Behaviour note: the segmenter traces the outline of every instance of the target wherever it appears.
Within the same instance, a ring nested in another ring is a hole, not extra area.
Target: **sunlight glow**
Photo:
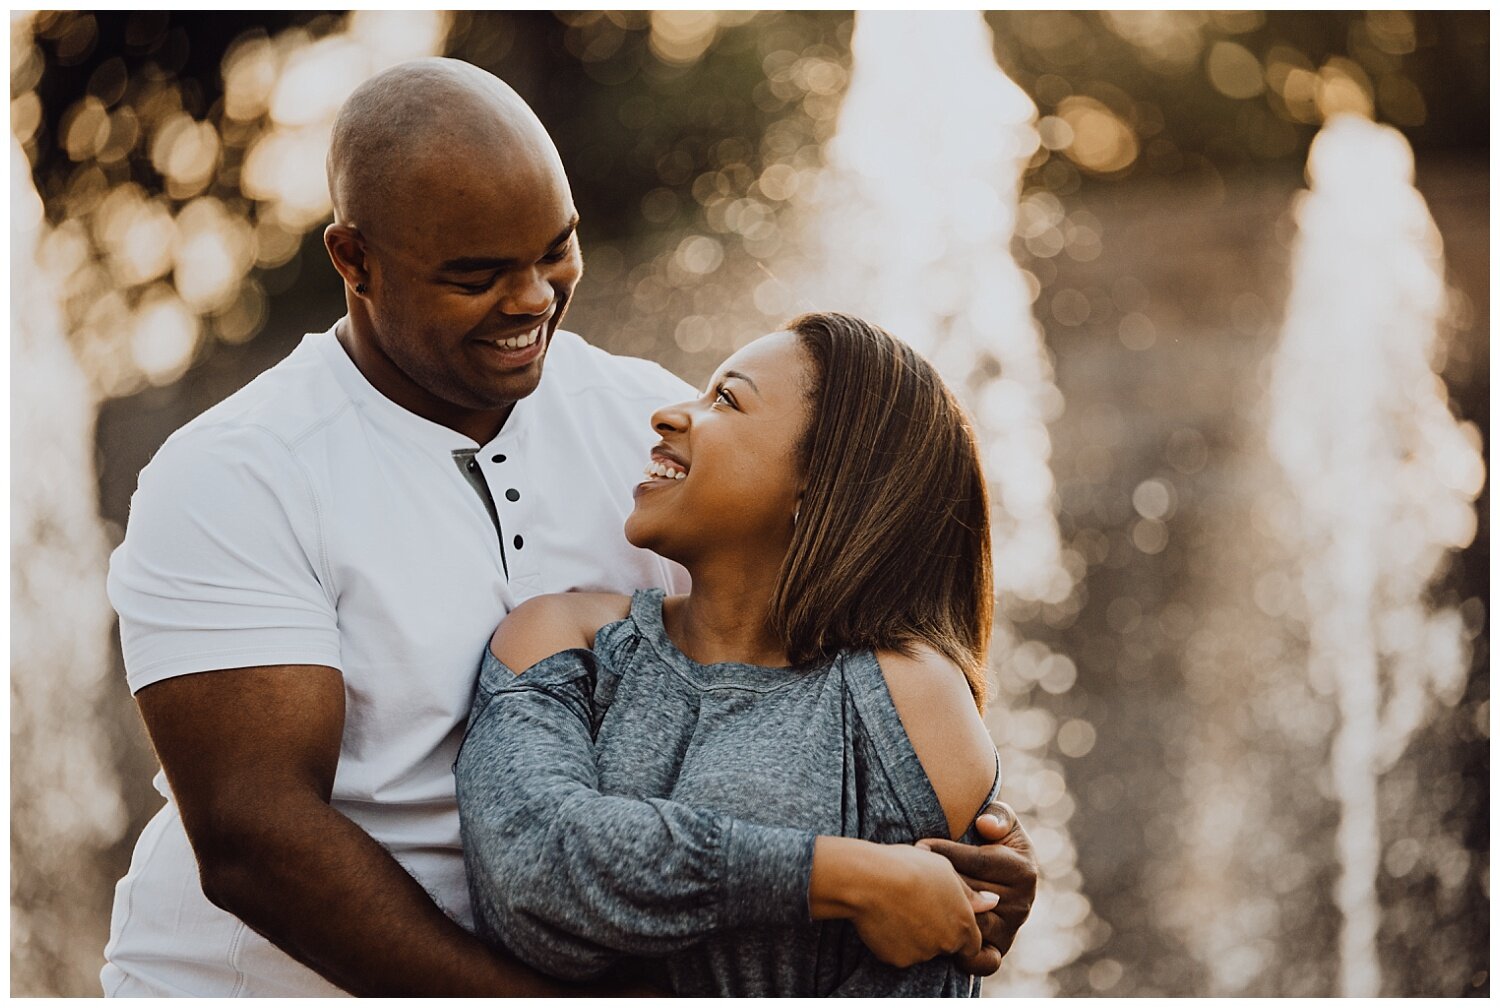
[[[1032,308],[1034,279],[1019,268],[1008,247],[1016,234],[1031,242],[1056,241],[1047,254],[1062,252],[1069,223],[1057,197],[1038,192],[1021,199],[1021,178],[1040,144],[1033,101],[995,63],[992,35],[979,12],[905,14],[863,12],[855,19],[852,74],[827,152],[828,169],[804,192],[816,237],[798,275],[818,307],[848,310],[883,326],[931,359],[972,413],[991,490],[997,592],[1006,600],[1059,605],[1071,597],[1080,569],[1065,564],[1056,517],[1057,500],[1047,425],[1064,407]],[[1061,764],[1051,755],[1059,729],[1055,718],[1029,700],[1034,687],[1055,695],[1072,689],[1078,673],[1073,661],[1019,635],[1002,615],[993,649],[999,689],[991,724],[1004,761],[1008,800],[1026,818],[1043,871],[1036,909],[989,993],[1044,994],[1055,990],[1051,974],[1083,954],[1097,926],[1083,893],[1068,821],[1076,810]],[[1134,136],[1106,112],[1096,121],[1065,117],[1048,128],[1051,140],[1085,150],[1101,172],[1135,157]],[[1087,752],[1086,722],[1070,730],[1070,747]]]

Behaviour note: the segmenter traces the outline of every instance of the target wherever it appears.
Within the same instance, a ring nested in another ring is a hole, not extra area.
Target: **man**
[[[501,81],[465,63],[438,59],[402,64],[359,87],[339,115],[328,162],[335,217],[324,242],[346,286],[348,317],[172,436],[141,475],[126,539],[111,561],[110,597],[119,613],[128,678],[164,770],[156,782],[168,804],[145,828],[118,892],[102,980],[107,994],[536,994],[568,991],[472,937],[451,775],[481,651],[498,619],[526,597],[571,589],[626,591],[646,585],[685,588],[682,570],[625,542],[621,528],[654,435],[646,419],[657,405],[694,394],[656,364],[609,356],[558,327],[582,268],[573,202],[557,151],[530,109]],[[1001,907],[983,922],[989,947],[971,968],[992,972],[1030,906],[1036,869],[1018,826],[1001,845],[952,849],[956,867],[1001,894]]]

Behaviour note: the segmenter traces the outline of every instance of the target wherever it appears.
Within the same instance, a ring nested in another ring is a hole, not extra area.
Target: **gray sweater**
[[[875,960],[847,921],[812,922],[806,903],[815,835],[843,835],[892,844],[948,835],[946,816],[905,732],[872,651],[850,649],[819,665],[785,670],[734,663],[698,665],[670,643],[661,621],[662,591],[637,591],[628,617],[599,630],[593,651],[575,649],[551,656],[518,677],[486,651],[466,737],[455,766],[464,854],[479,934],[549,974],[573,981],[597,977],[613,968],[681,995],[978,995],[980,985],[946,956],[902,971]]]

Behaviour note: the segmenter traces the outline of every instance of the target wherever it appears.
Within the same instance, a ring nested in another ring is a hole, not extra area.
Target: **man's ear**
[[[367,251],[364,239],[357,226],[335,222],[326,228],[324,234],[324,242],[332,263],[348,287],[362,293],[368,288],[369,274],[367,266]]]

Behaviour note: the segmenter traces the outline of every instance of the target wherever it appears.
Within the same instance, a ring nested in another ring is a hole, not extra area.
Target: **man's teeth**
[[[686,472],[665,464],[652,460],[645,469],[645,474],[652,477],[680,480],[685,478]]]
[[[538,328],[521,336],[492,341],[494,345],[503,349],[520,349],[533,345],[540,337],[543,328],[539,326]]]

